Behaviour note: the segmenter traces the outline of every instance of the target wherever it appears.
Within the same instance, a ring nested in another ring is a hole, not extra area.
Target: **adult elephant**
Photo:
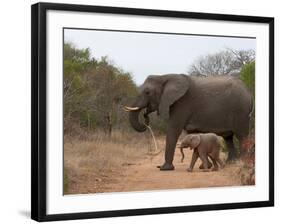
[[[228,76],[193,77],[181,74],[169,74],[165,75],[154,75],[148,76],[140,89],[140,93],[136,99],[133,105],[123,108],[129,112],[129,120],[133,128],[140,133],[146,131],[146,126],[140,122],[139,117],[140,112],[145,109],[144,117],[147,117],[149,113],[156,111],[163,117],[167,119],[168,123],[166,137],[165,162],[160,168],[160,170],[174,170],[173,161],[176,143],[183,129],[188,133],[206,133],[211,132],[224,137],[229,150],[228,160],[233,160],[238,157],[238,153],[233,144],[233,137],[235,134],[240,143],[240,151],[243,152],[241,141],[248,136],[249,130],[249,124],[252,107],[252,98],[250,93],[241,80]]]

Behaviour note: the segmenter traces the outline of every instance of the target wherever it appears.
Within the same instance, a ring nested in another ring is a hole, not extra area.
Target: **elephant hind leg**
[[[228,153],[227,163],[232,162],[238,159],[238,154],[237,150],[234,145],[233,138],[234,135],[230,135],[230,136],[224,138],[226,145],[227,145]]]
[[[208,169],[209,168],[210,169],[211,168],[213,164],[212,163],[207,156]],[[204,169],[203,163],[201,163],[199,167],[199,169]]]
[[[214,168],[211,170],[216,171],[218,170],[218,163],[220,166],[220,168],[224,168],[224,164],[220,158],[219,155],[219,151],[215,151],[217,152],[213,152],[209,155],[212,160],[213,164],[214,164]]]
[[[225,165],[219,157],[218,156],[217,161],[222,169],[223,168],[224,168]]]
[[[211,170],[213,171],[217,171],[218,169],[218,165],[216,159],[217,158],[214,158],[211,154],[210,157],[214,165],[213,169]]]
[[[201,152],[203,151],[198,149],[200,159],[202,160],[203,166],[203,171],[209,171],[208,158],[208,154],[207,156],[206,152]]]

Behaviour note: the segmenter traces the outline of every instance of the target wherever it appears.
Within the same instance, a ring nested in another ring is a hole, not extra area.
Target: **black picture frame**
[[[32,133],[31,174],[32,178],[31,183],[31,218],[38,221],[46,221],[80,219],[109,217],[172,213],[200,211],[246,208],[263,207],[274,206],[274,18],[264,17],[233,15],[172,11],[131,8],[110,7],[66,4],[42,3],[32,4],[31,17],[31,24],[32,28],[31,33],[31,56],[32,62],[31,66],[32,86],[31,92],[32,97],[31,120]],[[49,10],[57,10],[81,12],[94,12],[129,15],[135,15],[159,17],[180,18],[187,18],[211,20],[224,21],[247,22],[269,24],[269,117],[269,200],[265,201],[234,203],[188,206],[167,207],[106,211],[60,214],[54,214],[50,215],[46,213],[46,140],[46,130],[47,126],[46,113],[47,108],[46,101],[46,12]]]

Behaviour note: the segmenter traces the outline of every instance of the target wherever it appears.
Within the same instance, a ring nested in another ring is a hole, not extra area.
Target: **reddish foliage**
[[[241,146],[243,151],[241,152],[243,156],[242,155],[243,164],[244,164],[242,169],[241,172],[241,183],[244,185],[254,185],[255,183],[255,139],[254,134],[253,134],[248,137],[244,139]]]
[[[244,162],[250,167],[254,167],[255,163],[255,140],[254,136],[250,136],[246,138],[245,138],[242,143],[242,149],[240,149],[245,151],[242,153]]]

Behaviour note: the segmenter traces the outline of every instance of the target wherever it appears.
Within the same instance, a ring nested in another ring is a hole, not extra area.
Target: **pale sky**
[[[236,50],[247,50],[251,49],[256,50],[256,39],[225,37],[218,37],[185,35],[163,34],[140,33],[124,32],[103,31],[70,29],[64,29],[64,35],[65,41],[73,43],[77,48],[90,48],[93,57],[99,59],[103,56],[107,56],[113,61],[115,65],[132,74],[135,82],[139,84],[143,83],[147,76],[152,74],[156,75],[172,73],[187,73],[189,66],[199,57],[203,55],[215,53],[229,48]]]

